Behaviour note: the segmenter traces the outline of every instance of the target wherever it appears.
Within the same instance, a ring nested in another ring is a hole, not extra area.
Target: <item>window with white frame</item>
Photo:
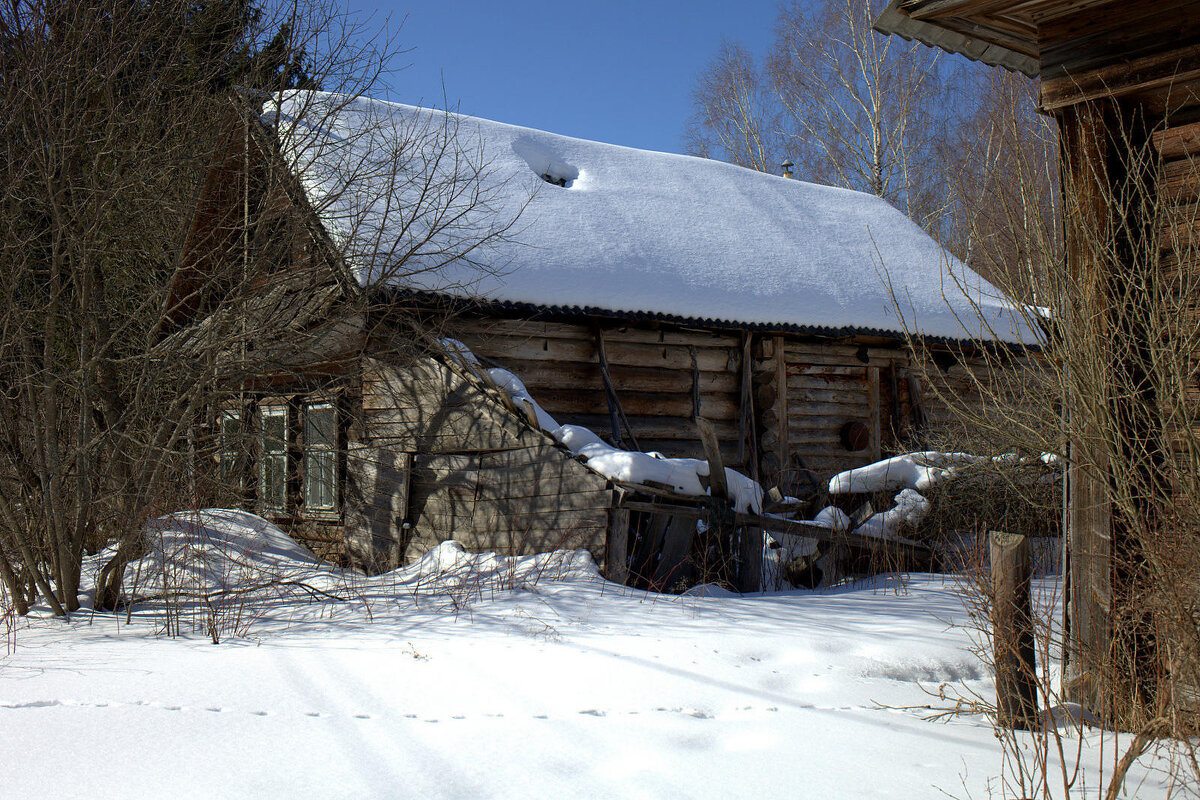
[[[259,407],[260,458],[259,463],[258,500],[261,513],[281,515],[287,512],[288,439],[287,406],[282,404],[264,404]]]
[[[338,432],[336,406],[329,402],[312,402],[305,405],[304,428],[304,466],[303,499],[305,512],[333,514],[337,509],[337,436]]]

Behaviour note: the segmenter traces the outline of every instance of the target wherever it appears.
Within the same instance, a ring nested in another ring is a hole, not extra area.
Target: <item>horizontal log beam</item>
[[[926,544],[903,538],[884,539],[848,532],[841,532],[809,522],[784,519],[780,517],[741,513],[736,513],[735,520],[736,525],[756,527],[787,537],[799,537],[875,550],[893,548],[926,558],[932,556],[933,552]],[[656,503],[623,498],[618,501],[619,507],[632,511],[700,519],[707,515],[706,498],[694,497],[695,505]]]

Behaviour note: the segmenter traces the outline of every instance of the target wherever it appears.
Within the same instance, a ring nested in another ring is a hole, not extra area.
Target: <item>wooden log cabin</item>
[[[1079,292],[1099,298],[1102,309],[1095,322],[1121,341],[1149,342],[1157,335],[1151,327],[1139,332],[1140,308],[1165,287],[1196,285],[1177,276],[1194,273],[1196,209],[1200,191],[1196,157],[1200,152],[1200,1],[1179,0],[891,0],[875,28],[1040,79],[1040,109],[1058,122],[1061,143],[1068,271]],[[1195,628],[1149,631],[1142,620],[1155,590],[1143,583],[1145,553],[1135,527],[1194,531],[1186,519],[1196,500],[1169,487],[1167,459],[1187,456],[1183,437],[1159,416],[1177,400],[1154,394],[1183,395],[1179,386],[1154,386],[1151,347],[1128,347],[1105,368],[1114,389],[1101,399],[1122,430],[1105,434],[1118,448],[1115,459],[1137,465],[1129,486],[1136,525],[1115,510],[1112,469],[1105,453],[1088,451],[1097,431],[1076,432],[1068,484],[1070,668],[1066,685],[1071,696],[1112,720],[1127,698],[1156,709],[1173,671],[1196,659],[1168,652],[1196,639]],[[1067,397],[1067,403],[1082,408],[1089,398]],[[1188,393],[1195,394],[1195,376],[1186,379]],[[1070,329],[1068,336],[1080,338],[1088,332]],[[1096,472],[1078,467],[1101,464]]]
[[[836,472],[881,458],[948,416],[920,382],[904,340],[905,326],[926,339],[948,385],[974,392],[966,370],[980,347],[1008,347],[1020,341],[1004,298],[882,199],[691,157],[634,150],[404,106],[301,92],[230,137],[203,190],[168,314],[179,326],[206,314],[196,280],[214,261],[247,259],[248,225],[287,242],[261,270],[277,277],[257,295],[262,318],[289,320],[275,345],[255,341],[254,353],[289,352],[263,361],[247,379],[242,405],[223,411],[217,427],[249,438],[240,446],[214,445],[228,462],[249,461],[242,502],[290,528],[322,554],[370,569],[395,568],[446,538],[502,552],[588,546],[618,580],[630,575],[640,522],[621,503],[661,502],[671,487],[629,486],[583,465],[532,411],[492,385],[486,367],[508,369],[559,426],[584,426],[621,448],[719,461],[787,494],[799,495]],[[471,207],[458,207],[457,176],[443,174],[450,160],[473,181]],[[482,366],[438,352],[438,336],[466,344]],[[969,323],[980,314],[1005,337],[981,343]],[[718,451],[705,450],[694,419],[710,422]],[[428,217],[459,214],[448,230],[435,230]],[[262,175],[272,169],[285,175],[273,184]],[[427,201],[432,185],[450,193]]]

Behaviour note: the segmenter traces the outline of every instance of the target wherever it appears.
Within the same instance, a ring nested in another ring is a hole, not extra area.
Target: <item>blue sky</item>
[[[376,23],[389,15],[393,27],[406,17],[397,42],[411,51],[400,57],[392,67],[409,66],[388,78],[393,100],[441,107],[443,79],[450,105],[468,114],[578,137],[653,150],[682,152],[682,135],[690,110],[690,93],[697,75],[715,53],[723,37],[739,40],[760,55],[769,47],[777,0],[693,0],[687,3],[658,1],[558,2],[459,0],[410,0],[406,2],[351,0],[353,10],[375,14]]]

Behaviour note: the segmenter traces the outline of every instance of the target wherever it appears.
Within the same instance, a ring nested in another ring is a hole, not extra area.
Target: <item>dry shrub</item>
[[[957,571],[978,562],[986,552],[988,532],[1000,531],[1033,538],[1037,574],[1057,572],[1061,564],[1062,500],[1061,473],[1038,461],[1014,462],[1002,457],[999,461],[983,462],[976,466],[964,468],[942,480],[923,494],[930,503],[929,513],[910,534],[912,538],[929,544],[942,554],[945,567]]]
[[[1013,250],[1028,266],[1028,283],[1003,287],[1013,296],[1033,299],[1037,307],[1017,307],[1038,359],[987,358],[982,386],[1014,386],[1022,389],[1022,407],[995,392],[983,394],[982,409],[937,392],[936,376],[922,375],[966,430],[980,431],[998,446],[990,452],[1054,453],[1063,459],[1071,496],[1066,511],[1071,524],[1069,582],[1057,601],[1070,608],[1064,647],[1048,618],[1039,648],[1052,667],[1039,666],[1039,688],[1047,713],[1076,702],[1093,714],[1094,724],[1134,733],[1133,739],[1102,738],[1102,757],[1114,765],[1099,787],[1098,796],[1117,797],[1127,769],[1150,747],[1167,751],[1174,793],[1194,792],[1200,780],[1200,763],[1195,754],[1197,688],[1200,684],[1200,616],[1197,612],[1197,577],[1200,573],[1200,434],[1196,368],[1200,345],[1199,203],[1200,171],[1195,155],[1168,152],[1169,128],[1179,129],[1177,121],[1152,118],[1143,110],[1102,99],[1060,114],[1061,141],[1046,141],[1044,169],[1058,171],[1052,153],[1061,149],[1061,202],[1052,221],[1026,213],[1042,194],[1034,182],[996,160],[994,180],[1017,177],[1006,192],[985,192],[980,201],[996,219],[1005,219],[1019,246]],[[993,488],[978,495],[996,497],[996,507],[980,515],[978,523],[1023,533],[1023,511],[1008,514],[1004,505],[1052,510],[1013,481],[1018,494],[1005,500],[1006,489]],[[1052,736],[1030,751],[1008,732],[998,731],[1015,775],[1036,775],[1058,745]],[[1049,784],[1015,782],[1010,788],[1021,797],[1052,795]],[[997,121],[998,130],[1018,138],[1038,135],[1015,118]],[[930,524],[961,513],[942,501]],[[990,601],[982,579],[971,595],[980,605]],[[986,337],[995,321],[979,317]],[[955,497],[976,495],[967,487]]]

